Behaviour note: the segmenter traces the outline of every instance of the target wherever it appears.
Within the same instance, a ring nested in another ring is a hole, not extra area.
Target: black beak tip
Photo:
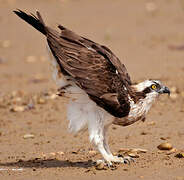
[[[167,93],[170,97],[170,91],[168,87],[165,87],[163,93]]]

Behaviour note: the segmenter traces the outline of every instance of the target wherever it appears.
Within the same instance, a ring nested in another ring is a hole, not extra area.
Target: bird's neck
[[[131,105],[130,111],[128,117],[128,118],[132,119],[130,118],[136,119],[145,118],[146,113],[147,114],[155,100],[158,96],[157,94],[148,94],[144,97],[146,98],[140,99],[135,103],[134,101],[130,100],[130,107]]]
[[[144,122],[145,118],[146,114],[147,114],[155,100],[158,96],[157,94],[148,94],[144,96],[146,97],[140,99],[136,102],[129,96],[130,107],[130,111],[128,115],[129,116],[127,116],[123,118],[115,118],[115,120],[113,122],[114,124],[123,126],[127,126],[134,123],[139,120],[143,120]]]

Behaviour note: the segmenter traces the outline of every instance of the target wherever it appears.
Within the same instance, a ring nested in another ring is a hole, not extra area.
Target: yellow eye
[[[157,89],[157,86],[153,84],[151,87],[153,90]]]

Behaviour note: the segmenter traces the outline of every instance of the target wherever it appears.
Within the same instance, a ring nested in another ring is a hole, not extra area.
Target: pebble
[[[168,155],[170,155],[176,152],[178,150],[176,148],[172,148],[167,154]]]
[[[146,153],[148,150],[140,148],[135,148],[130,150],[133,152],[142,153]]]
[[[133,158],[139,158],[139,155],[137,153],[133,153],[131,152],[126,154],[129,154],[127,155]]]
[[[29,56],[26,58],[26,62],[31,63],[33,63],[37,61],[37,58],[34,56]]]
[[[175,157],[180,158],[184,158],[184,152],[181,152],[177,154],[176,153]]]
[[[106,170],[105,164],[102,162],[98,164],[97,164],[95,168],[97,169],[95,170]]]
[[[157,124],[154,122],[156,121],[150,121],[152,122],[148,122],[147,124],[152,126]]]
[[[91,150],[88,152],[88,154],[93,156],[97,154],[97,151]]]
[[[50,98],[52,100],[57,98],[58,97],[57,94],[52,94],[49,96],[49,100]]]
[[[59,155],[64,155],[64,152],[60,151],[56,153]]]
[[[177,88],[174,86],[170,88],[171,93],[176,93],[177,92]]]
[[[50,156],[56,156],[56,152],[52,152],[48,154],[52,155]]]
[[[28,139],[33,138],[36,136],[32,134],[26,134],[22,137],[25,139]]]
[[[157,9],[157,7],[155,3],[153,2],[150,2],[146,3],[145,7],[148,12],[152,13],[156,11]]]
[[[124,152],[133,153],[146,153],[148,150],[140,148],[132,148],[130,149],[120,148],[118,152],[121,153],[119,152],[123,152],[126,153]]]
[[[176,93],[171,93],[170,96],[170,98],[174,100],[178,98],[178,94]]]
[[[162,143],[156,147],[160,150],[171,150],[173,148],[171,144],[167,142],[166,143]]]
[[[15,112],[21,112],[25,111],[25,107],[23,106],[15,106],[11,108],[10,111]]]
[[[37,103],[40,104],[45,104],[46,102],[46,100],[40,97],[40,98],[37,99]]]

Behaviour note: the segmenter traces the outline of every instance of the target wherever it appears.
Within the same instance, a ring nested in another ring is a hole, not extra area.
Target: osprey
[[[30,15],[20,10],[17,10],[13,12],[46,36],[47,42],[49,48],[51,61],[54,68],[53,76],[59,88],[60,95],[64,94],[70,97],[70,100],[67,107],[67,117],[69,121],[69,128],[71,131],[76,133],[82,130],[88,129],[89,133],[89,138],[94,144],[103,157],[103,161],[109,165],[112,165],[112,162],[121,163],[129,163],[131,159],[128,157],[118,157],[113,155],[109,149],[107,137],[107,130],[110,124],[115,124],[125,126],[132,124],[139,120],[145,120],[146,115],[156,98],[161,94],[166,93],[170,94],[169,89],[157,80],[147,80],[137,84],[133,84],[125,67],[109,48],[94,42],[88,39],[78,35],[61,25],[58,26],[60,32],[56,31],[45,25],[45,24],[39,12],[36,12],[37,16],[30,14]]]

